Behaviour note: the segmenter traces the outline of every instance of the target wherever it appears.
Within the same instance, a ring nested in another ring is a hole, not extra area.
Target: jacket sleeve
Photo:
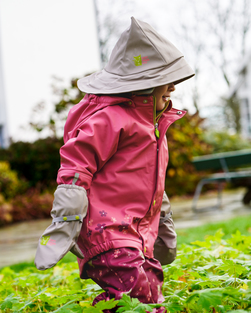
[[[172,214],[170,202],[165,192],[164,192],[162,204],[159,224],[158,235],[154,245],[154,257],[159,260],[162,265],[170,264],[175,260],[176,256],[177,239],[177,235],[175,231],[174,224],[172,218]]]
[[[60,150],[61,165],[58,172],[57,181],[58,184],[70,184],[74,183],[88,190],[90,186],[92,178],[96,171],[100,170],[104,165],[113,155],[117,150],[121,129],[120,117],[112,110],[108,109],[98,111],[85,121],[79,124],[77,128],[68,135],[69,139],[65,143]],[[74,180],[77,176],[77,180],[75,183]]]

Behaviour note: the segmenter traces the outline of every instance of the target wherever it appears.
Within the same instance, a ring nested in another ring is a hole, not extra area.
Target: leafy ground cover
[[[213,223],[207,223],[201,226],[188,228],[184,229],[178,229],[176,230],[178,237],[178,246],[184,243],[188,244],[198,239],[199,238],[203,239],[207,235],[213,235],[218,229],[222,229],[224,233],[224,239],[231,238],[232,234],[239,230],[242,234],[247,236],[251,235],[251,215],[246,215],[242,216],[238,216],[230,219],[226,221],[221,221]]]
[[[214,235],[206,236],[205,241],[195,241],[190,244],[181,244],[176,262],[163,268],[165,277],[163,292],[166,301],[161,305],[167,308],[167,312],[203,312],[221,313],[230,312],[251,312],[251,236],[246,236],[237,231],[225,240],[222,230],[218,230]],[[42,272],[37,271],[34,267],[15,268],[11,267],[6,267],[0,270],[0,312],[8,313],[13,312],[58,312],[62,313],[77,312],[87,312],[96,313],[117,306],[117,312],[143,312],[150,311],[159,305],[147,305],[139,303],[137,299],[131,299],[127,294],[119,301],[100,302],[95,307],[91,307],[92,301],[97,294],[101,292],[100,288],[90,280],[80,280],[76,262],[61,262],[52,269]]]

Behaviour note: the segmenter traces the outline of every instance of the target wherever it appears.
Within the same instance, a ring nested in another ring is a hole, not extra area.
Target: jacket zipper
[[[158,179],[157,175],[158,171],[158,155],[159,153],[158,140],[160,136],[159,130],[158,127],[159,126],[158,122],[163,112],[165,111],[169,104],[169,100],[168,102],[165,106],[163,110],[157,115],[156,108],[156,99],[154,95],[153,97],[154,104],[153,113],[153,123],[155,130],[155,134],[157,141],[157,159],[156,176],[156,182],[155,191],[156,191]],[[143,243],[143,251],[144,255],[146,253],[147,239],[147,237],[145,241],[144,241],[143,237],[140,235],[141,238]],[[149,210],[151,210],[153,204],[155,200],[152,200],[152,202]],[[139,226],[140,222],[138,225]],[[155,195],[155,192],[154,193]]]
[[[153,122],[156,139],[157,145],[157,157],[156,174],[156,183],[157,185],[157,181],[158,165],[158,154],[159,150],[158,145],[158,140],[160,135],[158,127],[157,115],[156,110],[156,99],[154,95],[153,97],[154,104],[153,109]],[[143,238],[142,236],[141,236],[143,244],[143,253],[145,254],[147,250],[146,245],[147,247],[147,237],[144,241]],[[153,199],[149,209],[151,212],[153,204],[155,200]],[[156,191],[156,187],[155,185],[155,189]]]
[[[153,96],[154,104],[154,112],[153,117],[154,115],[154,121],[153,121],[155,128],[155,135],[158,140],[160,136],[159,130],[158,127],[158,124],[159,126],[158,122],[162,114],[166,109],[168,107],[170,99],[168,102],[167,102],[163,110],[159,112],[159,113],[157,116],[156,109],[156,100],[155,96]]]
[[[154,95],[153,98],[154,102],[154,106],[153,111],[154,109],[153,116],[153,122],[155,129],[155,135],[158,140],[159,136],[158,123],[156,120],[157,116],[156,118],[156,99]]]

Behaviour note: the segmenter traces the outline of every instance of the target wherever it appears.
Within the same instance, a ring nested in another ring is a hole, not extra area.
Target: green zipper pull
[[[159,138],[159,134],[160,136],[158,128],[158,123],[155,123],[155,134],[157,138]]]

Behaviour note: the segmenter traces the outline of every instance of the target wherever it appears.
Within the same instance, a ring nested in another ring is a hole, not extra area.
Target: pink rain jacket
[[[87,192],[89,203],[87,215],[84,220],[78,243],[85,257],[84,259],[78,259],[81,273],[85,263],[95,256],[110,249],[124,247],[133,247],[142,250],[146,257],[153,258],[153,248],[158,232],[158,227],[164,189],[166,169],[168,161],[168,148],[165,134],[169,126],[176,120],[183,116],[185,112],[171,108],[171,102],[166,110],[162,114],[158,122],[159,138],[156,138],[155,131],[156,112],[153,96],[134,96],[130,99],[117,96],[86,95],[83,100],[71,109],[65,126],[64,145],[60,150],[61,160],[61,166],[59,170],[57,180],[58,184],[71,184],[74,178],[75,173],[79,174],[76,184],[85,188]]]

